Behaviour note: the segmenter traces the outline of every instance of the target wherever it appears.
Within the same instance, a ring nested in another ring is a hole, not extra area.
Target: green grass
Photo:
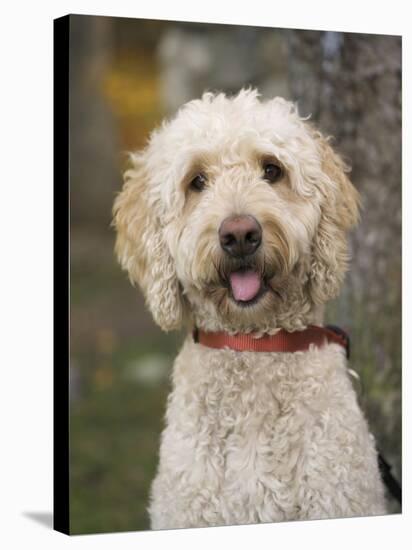
[[[92,368],[89,356],[89,374],[83,382],[79,399],[71,408],[70,446],[71,486],[70,506],[71,516],[71,530],[73,534],[149,529],[147,510],[150,483],[155,473],[160,434],[167,394],[169,390],[167,379],[153,386],[142,384],[128,378],[126,366],[129,358],[140,356],[145,353],[144,346],[134,352],[130,348],[115,354],[110,362],[104,361],[100,364],[95,361]]]
[[[72,417],[71,430],[79,435],[71,437],[71,533],[109,532],[148,529],[149,525],[146,509],[150,484],[155,472],[159,435],[161,428],[161,416],[159,412],[163,409],[166,393],[165,388],[140,391],[119,384],[82,405]]]

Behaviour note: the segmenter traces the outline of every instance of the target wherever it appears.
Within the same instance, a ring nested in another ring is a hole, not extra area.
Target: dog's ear
[[[358,223],[360,203],[360,195],[350,181],[347,175],[348,169],[338,154],[334,152],[328,140],[323,137],[318,131],[313,133],[320,151],[322,176],[320,177],[319,186],[322,196],[321,217],[313,243],[309,284],[312,300],[317,304],[322,304],[337,296],[343,281],[349,259],[347,239],[347,231]]]
[[[144,293],[146,301],[155,321],[163,330],[167,331],[180,328],[183,314],[183,305],[174,263],[164,239],[161,221],[155,212],[156,198],[151,203],[148,185],[148,176],[143,155],[133,157],[134,167],[125,173],[125,182],[122,190],[115,200],[113,211],[113,223],[117,232],[115,251],[122,268],[127,271],[132,284],[138,283]]]

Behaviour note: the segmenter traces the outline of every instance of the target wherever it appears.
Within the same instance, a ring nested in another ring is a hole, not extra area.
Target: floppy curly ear
[[[167,331],[180,328],[183,312],[183,307],[177,278],[174,263],[163,237],[163,232],[160,221],[155,213],[156,202],[149,199],[149,191],[147,185],[148,177],[146,173],[143,156],[133,158],[135,167],[125,173],[125,181],[122,191],[116,198],[113,209],[113,223],[117,232],[115,251],[122,268],[127,271],[132,284],[138,283],[144,293],[146,301],[155,321],[163,330]]]
[[[314,303],[321,304],[337,296],[347,270],[349,258],[347,240],[347,231],[358,222],[360,202],[360,197],[358,192],[352,184],[346,174],[348,170],[341,158],[334,152],[328,141],[318,132],[314,136],[317,141],[321,157],[321,164],[322,176],[319,182],[320,191],[323,197],[321,208],[321,217],[312,247],[311,268],[309,278],[310,293]]]

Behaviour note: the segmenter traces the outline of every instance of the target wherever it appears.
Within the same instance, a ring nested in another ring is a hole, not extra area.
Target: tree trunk
[[[83,16],[72,15],[70,19],[70,184],[71,222],[89,225],[103,222],[108,229],[111,219],[111,208],[115,192],[120,188],[121,178],[119,167],[119,148],[115,139],[116,135],[112,115],[103,94],[103,84],[105,73],[110,62],[111,46],[111,19],[103,17]]]
[[[312,31],[289,31],[288,38],[290,88],[293,99],[298,102],[301,115],[311,115],[322,131],[335,137],[335,146],[352,167],[352,181],[361,193],[363,207],[361,223],[351,236],[352,262],[345,286],[339,299],[328,310],[329,321],[349,328],[353,341],[353,355],[352,366],[361,376],[364,388],[363,403],[378,443],[395,468],[396,476],[401,476],[401,233],[401,37]]]

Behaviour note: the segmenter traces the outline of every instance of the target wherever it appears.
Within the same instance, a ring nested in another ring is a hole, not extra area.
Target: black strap
[[[392,496],[396,499],[399,504],[402,504],[402,490],[400,485],[394,477],[391,472],[391,467],[387,461],[384,458],[380,452],[378,452],[378,463],[380,472],[384,483]]]
[[[335,325],[326,325],[326,328],[331,331],[343,338],[345,344],[346,354],[347,359],[351,358],[350,357],[350,339],[348,334],[341,328]]]

